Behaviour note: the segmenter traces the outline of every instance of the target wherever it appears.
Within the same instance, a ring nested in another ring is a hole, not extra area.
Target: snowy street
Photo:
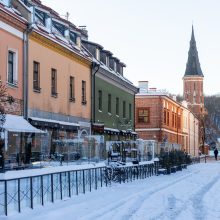
[[[55,220],[59,219],[72,220],[128,220],[165,219],[169,220],[174,219],[184,219],[191,220],[195,219],[214,220],[220,219],[220,162],[210,161],[207,164],[203,163],[190,166],[182,171],[169,175],[154,176],[143,180],[138,180],[130,183],[122,184],[115,184],[110,187],[100,189],[96,191],[89,192],[84,195],[80,195],[64,201],[59,201],[43,208],[39,206],[32,210],[28,209],[19,214],[15,213],[11,214],[7,217],[1,217],[1,220],[19,220],[23,219],[40,220]]]

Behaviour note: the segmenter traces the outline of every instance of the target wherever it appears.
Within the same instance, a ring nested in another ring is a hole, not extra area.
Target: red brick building
[[[135,130],[138,134],[139,138],[146,140],[156,140],[160,142],[164,142],[175,143],[183,145],[184,141],[183,136],[183,128],[182,123],[183,119],[183,109],[181,105],[169,96],[166,92],[156,91],[151,91],[147,89],[147,81],[143,82],[139,82],[140,89],[140,93],[137,94],[135,100],[135,125],[136,129]]]
[[[155,140],[159,142],[164,142],[172,144],[177,144],[181,145],[181,149],[194,156],[198,156],[199,125],[197,117],[187,108],[187,102],[185,101],[181,103],[177,102],[174,97],[170,97],[168,93],[164,91],[159,91],[155,89],[148,89],[148,81],[140,81],[139,84],[140,92],[136,94],[135,101],[135,130],[137,133],[139,138],[146,140]]]

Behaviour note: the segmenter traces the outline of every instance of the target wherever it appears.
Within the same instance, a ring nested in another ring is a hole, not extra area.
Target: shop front
[[[0,152],[0,169],[2,170],[13,169],[17,169],[21,168],[30,167],[33,162],[40,160],[41,151],[45,140],[47,140],[47,133],[41,130],[34,127],[27,121],[21,116],[6,114],[6,120],[2,127],[1,131]]]

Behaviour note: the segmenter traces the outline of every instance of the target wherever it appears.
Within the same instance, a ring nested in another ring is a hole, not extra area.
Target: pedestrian
[[[216,147],[214,151],[215,159],[216,160],[217,160],[218,152],[217,148]]]

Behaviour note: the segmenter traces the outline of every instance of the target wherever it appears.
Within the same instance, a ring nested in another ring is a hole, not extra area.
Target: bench
[[[167,170],[163,168],[159,168],[161,169],[158,169],[158,175],[163,174],[163,175],[167,174]]]

